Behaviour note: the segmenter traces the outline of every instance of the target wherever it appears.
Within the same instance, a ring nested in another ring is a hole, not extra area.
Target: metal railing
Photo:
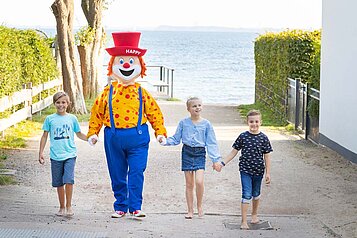
[[[171,98],[175,97],[174,96],[173,90],[174,76],[174,69],[166,66],[160,65],[147,65],[146,68],[147,66],[146,76],[143,78],[139,78],[135,81],[144,85],[144,87],[148,85],[147,90],[153,89],[157,95],[154,96],[163,96]],[[107,65],[103,65],[103,72],[107,72]]]
[[[157,92],[168,96],[168,97],[173,98],[173,77],[174,69],[164,66],[148,65],[147,68],[147,74],[149,79],[145,80],[148,84],[150,84],[157,89]],[[152,75],[150,71],[159,71],[155,73],[159,75],[159,79],[154,79]]]
[[[263,97],[256,93],[255,95],[256,97],[256,101],[261,101],[265,105],[269,106],[270,110],[274,112],[273,116],[278,120],[285,120],[287,112],[286,108],[287,102],[286,95],[281,96],[276,93],[270,88],[266,86],[260,82],[258,82],[255,89],[265,93],[264,97]],[[272,102],[277,101],[280,103],[275,104]],[[276,106],[278,105],[283,105],[282,107]],[[282,109],[286,109],[283,113]]]
[[[288,78],[287,109],[288,113],[287,114],[287,118],[288,122],[294,124],[296,130],[300,129],[301,130],[305,130],[305,122],[306,100],[307,102],[306,93],[307,85],[302,83],[300,79],[294,79]]]
[[[313,88],[310,88],[308,84],[303,84],[299,78],[295,79],[288,78],[287,101],[287,121],[295,126],[295,130],[300,130],[305,132],[305,139],[309,139],[317,143],[319,139],[319,120],[318,116],[319,96],[319,91]],[[313,116],[312,112],[316,113]]]

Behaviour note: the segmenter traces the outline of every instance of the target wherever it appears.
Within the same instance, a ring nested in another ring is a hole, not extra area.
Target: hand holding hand
[[[157,137],[157,141],[161,144],[159,145],[166,145],[167,141],[165,137],[165,136],[162,135],[158,135]]]
[[[95,134],[91,136],[88,138],[88,143],[92,146],[93,146],[97,143],[98,139],[98,136]]]
[[[221,172],[222,167],[223,167],[221,163],[219,162],[214,162],[216,163],[213,163],[212,167],[214,167],[212,168],[218,172]]]

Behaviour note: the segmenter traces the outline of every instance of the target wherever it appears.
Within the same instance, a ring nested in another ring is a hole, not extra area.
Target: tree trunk
[[[83,81],[82,80],[83,90],[83,94],[86,99],[90,98],[92,88],[91,87],[91,80],[90,71],[86,69],[90,69],[90,55],[91,43],[90,45],[86,45],[82,46],[83,45],[78,45],[77,48],[79,53],[81,66],[81,73]]]
[[[69,107],[69,111],[74,113],[85,114],[87,113],[83,96],[82,89],[82,81],[78,74],[78,64],[76,60],[74,46],[73,23],[73,17],[74,11],[73,0],[55,0],[51,7],[54,15],[56,19],[57,35],[58,44],[60,53],[61,63],[61,68],[63,80],[63,87],[64,91],[68,94],[72,103],[71,103]]]
[[[94,39],[92,43],[82,47],[79,51],[81,62],[81,69],[83,80],[83,87],[85,88],[84,93],[85,98],[95,98],[99,89],[98,84],[98,78],[101,74],[102,64],[102,59],[101,54],[103,47],[103,42],[105,33],[102,26],[102,22],[103,0],[82,0],[82,9],[87,20],[89,26],[95,31],[95,35]],[[81,61],[87,59],[90,61]]]

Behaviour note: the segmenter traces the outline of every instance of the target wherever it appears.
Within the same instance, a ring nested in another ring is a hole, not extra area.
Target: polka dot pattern
[[[112,84],[114,88],[112,97],[113,107],[113,117],[116,128],[132,128],[137,126],[139,111],[139,98],[138,89],[140,84],[136,83],[135,85],[125,86],[116,82]],[[89,123],[89,129],[88,136],[95,134],[99,135],[102,125],[111,127],[110,120],[108,99],[109,95],[109,85],[103,91],[96,99],[91,111],[91,115]],[[160,135],[166,135],[166,129],[164,126],[164,119],[161,111],[155,99],[142,87],[143,112],[141,124],[143,124],[149,121],[155,131],[155,136]]]
[[[241,133],[232,146],[235,150],[241,150],[241,155],[239,159],[239,170],[247,173],[253,175],[259,176],[264,174],[265,169],[265,165],[263,155],[269,153],[273,151],[272,147],[268,138],[265,134],[261,132],[258,134],[252,134],[248,131]]]

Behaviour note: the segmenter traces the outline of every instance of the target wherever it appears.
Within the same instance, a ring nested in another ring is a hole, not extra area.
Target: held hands
[[[221,170],[223,166],[220,162],[215,162],[216,163],[213,163],[212,167],[214,167],[212,168],[218,172],[221,172]]]
[[[91,136],[88,138],[88,143],[92,146],[93,146],[97,143],[98,139],[98,136],[95,134]]]
[[[158,135],[157,137],[157,141],[161,144],[159,145],[166,145],[167,141],[165,137],[165,136],[162,135]]]

